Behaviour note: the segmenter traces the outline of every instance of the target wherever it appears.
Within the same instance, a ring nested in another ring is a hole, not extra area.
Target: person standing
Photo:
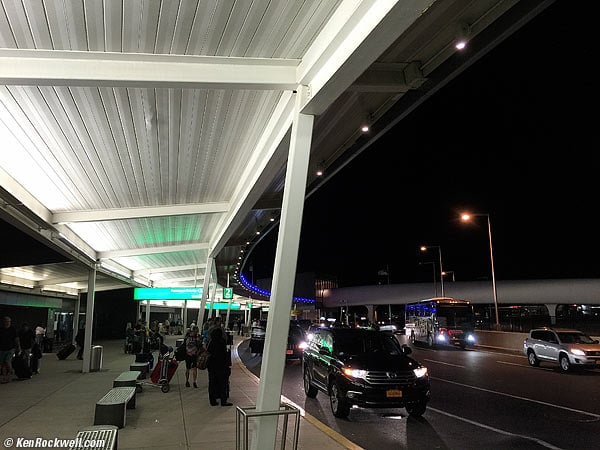
[[[36,324],[35,333],[35,340],[37,344],[41,347],[43,347],[43,340],[45,336],[46,332],[46,331],[44,327],[43,328],[41,323]]]
[[[83,359],[83,355],[85,339],[85,327],[83,327],[79,329],[77,334],[75,338],[76,343],[79,348],[77,356],[77,359],[81,360]]]
[[[43,343],[45,336],[46,331],[42,324],[38,322],[34,330],[35,336],[35,342],[32,350],[32,354],[31,365],[32,373],[39,374],[41,363],[41,359],[43,352]]]
[[[31,368],[31,359],[32,349],[35,342],[35,333],[33,329],[31,329],[28,323],[24,322],[18,332],[18,336],[20,344],[21,350],[21,354],[25,362],[27,367]]]
[[[227,339],[227,334],[223,326],[221,317],[219,316],[218,316],[213,319],[212,323],[213,324],[209,326],[208,331],[208,340],[209,342],[212,335],[213,330],[218,329],[221,334],[224,340],[226,341]]]
[[[209,402],[211,406],[218,406],[217,399],[221,399],[221,406],[232,406],[232,403],[228,402],[228,387],[230,370],[229,363],[229,356],[227,350],[226,342],[223,336],[221,328],[213,328],[211,332],[207,350],[210,355],[208,359],[207,367],[208,375],[208,384]]]
[[[16,329],[12,325],[12,319],[8,316],[3,317],[3,324],[0,328],[0,383],[4,384],[11,381],[12,371],[12,360],[15,354],[21,352],[21,348],[20,343]]]
[[[186,380],[186,387],[190,387],[189,377],[191,372],[193,383],[193,387],[197,389],[197,361],[200,350],[202,346],[201,336],[199,334],[199,328],[195,325],[190,328],[190,330],[184,338],[184,343],[186,350],[186,354],[185,358],[186,368],[185,374]]]

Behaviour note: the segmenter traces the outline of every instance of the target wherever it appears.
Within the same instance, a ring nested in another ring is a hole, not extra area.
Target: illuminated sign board
[[[217,302],[213,305],[212,309],[219,310],[227,310],[228,308],[228,304],[230,303],[224,302]],[[232,302],[230,308],[232,310],[239,310],[241,307],[240,303],[234,302]],[[206,304],[206,309],[210,308],[210,304]]]
[[[146,304],[150,303],[151,306],[175,308],[181,308],[186,307],[189,309],[199,309],[201,305],[201,300],[175,300],[140,300],[142,304]],[[227,302],[217,302],[213,305],[212,309],[219,310],[227,310],[229,303]],[[238,310],[242,309],[242,305],[238,302],[232,302],[230,308],[232,310]],[[210,301],[204,306],[207,310],[211,308]]]
[[[184,300],[201,299],[203,290],[203,288],[134,288],[134,300]]]
[[[233,299],[233,288],[229,287],[224,287],[223,290],[223,299]]]

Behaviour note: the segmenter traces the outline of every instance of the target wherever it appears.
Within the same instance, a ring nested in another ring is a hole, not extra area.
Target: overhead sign
[[[184,300],[201,299],[203,290],[203,288],[134,288],[134,300]]]
[[[213,305],[212,309],[219,310],[227,310],[228,308],[232,310],[239,310],[241,307],[240,303],[236,302],[228,303],[230,302],[217,302]],[[210,309],[210,304],[206,304],[206,309]]]
[[[224,287],[223,290],[223,299],[233,299],[233,288],[229,287]]]

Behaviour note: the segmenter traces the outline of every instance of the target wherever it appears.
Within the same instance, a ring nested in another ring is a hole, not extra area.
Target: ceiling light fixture
[[[457,31],[456,36],[454,43],[454,47],[458,50],[462,50],[466,48],[468,42],[471,34],[469,25],[464,24],[460,24]]]

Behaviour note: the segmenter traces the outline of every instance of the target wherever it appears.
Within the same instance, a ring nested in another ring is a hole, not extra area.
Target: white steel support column
[[[150,325],[150,320],[151,304],[150,306],[151,301],[149,300],[147,300],[145,312],[145,319],[146,325],[149,329]]]
[[[305,99],[306,89],[303,85],[296,93],[295,105],[282,206],[282,210],[276,251],[271,295],[256,407],[258,412],[279,410],[285,360],[285,355],[294,287],[307,177],[314,117],[310,115],[300,114],[301,107]],[[258,424],[252,444],[254,450],[275,449],[277,433],[277,415],[258,418]]]
[[[227,306],[227,310],[225,324],[225,329],[228,330],[229,328],[230,312],[232,299],[228,299],[227,302],[228,302]]]
[[[210,279],[212,273],[214,260],[212,257],[208,257],[205,270],[200,308],[198,312],[198,318],[196,323],[202,331],[205,315],[205,311],[207,299],[209,291]],[[208,254],[211,252],[210,248]]]
[[[183,313],[183,324],[184,322],[186,329],[187,327],[187,315],[188,317],[187,311],[188,313],[187,304],[187,300],[188,299],[184,300]]]
[[[86,373],[90,371],[92,338],[93,330],[95,285],[96,279],[96,267],[95,267],[89,271],[88,278],[88,287],[86,309],[85,337],[84,341],[83,362],[82,372]]]

